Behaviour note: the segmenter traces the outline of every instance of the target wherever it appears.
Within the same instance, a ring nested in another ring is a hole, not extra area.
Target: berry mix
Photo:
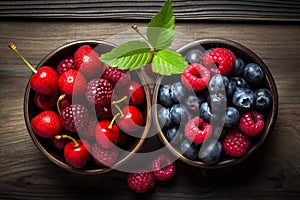
[[[66,161],[75,168],[83,168],[94,165],[101,168],[111,166],[123,157],[117,147],[125,150],[131,147],[135,143],[137,139],[130,135],[134,132],[140,133],[144,125],[144,115],[142,111],[143,105],[145,101],[145,93],[143,88],[139,81],[133,79],[128,71],[110,67],[106,65],[99,60],[100,55],[88,45],[82,45],[72,54],[59,61],[57,66],[48,67],[48,66],[41,67],[33,76],[30,81],[31,88],[34,90],[34,101],[36,108],[40,111],[31,119],[31,126],[35,134],[45,139],[60,152],[63,154]]]
[[[204,51],[196,48],[188,50],[184,56],[189,65],[179,77],[174,75],[159,87],[158,96],[158,120],[165,137],[177,151],[190,160],[200,161],[206,164],[215,164],[230,158],[236,158],[245,155],[251,145],[256,143],[264,129],[265,123],[265,116],[269,113],[272,102],[272,94],[265,84],[265,76],[260,66],[253,62],[246,63],[246,61],[234,54],[230,49],[221,47],[213,47]]]

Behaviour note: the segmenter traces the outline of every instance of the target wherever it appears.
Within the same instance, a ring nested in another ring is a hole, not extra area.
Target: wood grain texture
[[[239,165],[221,170],[202,170],[188,166],[180,161],[176,161],[178,172],[172,180],[166,183],[158,182],[154,190],[146,194],[137,195],[129,190],[126,183],[127,174],[119,171],[114,171],[104,175],[94,176],[75,175],[65,171],[52,163],[42,155],[31,140],[26,128],[23,117],[23,97],[26,85],[31,73],[7,46],[10,41],[14,41],[25,57],[35,66],[50,51],[70,41],[89,39],[97,39],[111,41],[118,41],[118,37],[112,36],[123,31],[127,31],[125,35],[130,34],[130,23],[119,23],[75,21],[59,21],[55,22],[47,21],[29,21],[25,22],[13,21],[0,21],[0,121],[0,199],[88,199],[96,198],[107,199],[231,199],[300,199],[300,89],[298,85],[300,78],[300,26],[296,25],[261,23],[178,23],[176,29],[187,37],[181,41],[210,37],[221,37],[233,40],[246,46],[260,56],[269,67],[275,79],[279,94],[279,113],[276,125],[269,139],[255,155]],[[147,140],[142,150],[146,151],[162,146],[157,136]],[[144,22],[139,24],[140,28],[145,26]]]
[[[109,19],[149,19],[159,10],[165,1],[163,0],[156,0],[152,1],[140,0],[131,1],[123,0],[114,1],[106,0],[92,0],[80,1],[76,0],[68,1],[65,0],[61,1],[56,0],[52,1],[31,0],[21,1],[6,1],[0,0],[0,17],[50,18],[86,18]],[[173,0],[173,3],[176,19],[181,20],[202,20],[206,19],[239,20],[261,20],[300,21],[300,5],[299,1],[267,0],[249,0],[245,1],[241,0],[233,0],[229,1],[225,0],[195,1],[177,0]]]

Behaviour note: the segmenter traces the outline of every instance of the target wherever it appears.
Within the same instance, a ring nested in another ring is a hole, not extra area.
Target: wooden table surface
[[[278,88],[279,98],[279,112],[276,125],[269,139],[254,155],[242,163],[232,167],[220,170],[205,170],[188,166],[180,161],[176,161],[178,169],[176,176],[170,181],[166,183],[158,182],[154,190],[148,193],[138,195],[128,189],[126,181],[127,174],[119,171],[113,171],[104,175],[89,176],[73,174],[62,169],[52,163],[39,151],[30,138],[25,125],[23,115],[23,97],[26,85],[31,73],[17,57],[6,45],[13,40],[25,57],[35,66],[50,51],[68,42],[88,39],[105,40],[123,31],[129,31],[133,21],[122,20],[118,21],[82,19],[73,20],[67,19],[51,19],[29,18],[25,20],[21,18],[2,18],[0,22],[0,184],[0,199],[101,199],[237,199],[300,199],[300,90],[298,86],[300,79],[300,26],[295,23],[268,21],[181,21],[177,22],[176,30],[193,39],[212,37],[220,37],[236,41],[248,47],[264,60],[273,75]],[[144,149],[161,146],[157,136],[145,141]],[[147,21],[138,20],[138,25],[145,28]]]

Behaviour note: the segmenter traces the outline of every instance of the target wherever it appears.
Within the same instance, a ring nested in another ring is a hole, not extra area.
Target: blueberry
[[[249,88],[249,86],[245,80],[241,77],[233,77],[229,80],[232,81],[236,82],[236,87],[243,88]]]
[[[200,107],[200,117],[206,120],[206,121],[210,121],[212,117],[211,108],[209,106],[208,102],[203,102]]]
[[[182,104],[175,104],[171,107],[170,112],[170,114],[172,122],[174,122],[176,124],[180,125],[180,123],[187,123],[189,121],[190,117],[190,113],[188,111],[187,107]]]
[[[218,140],[214,139],[209,139],[203,143],[201,147],[198,155],[200,159],[204,162],[208,164],[213,164],[217,162],[218,162],[219,159],[222,151],[222,146],[220,142]]]
[[[228,82],[229,82],[227,77],[225,76],[219,75],[221,74],[217,74],[213,76],[210,81],[208,85],[208,90],[209,88],[210,93],[223,93],[221,92],[225,93],[225,90],[228,84]]]
[[[237,85],[235,81],[230,81],[227,86],[226,91],[226,93],[227,97],[231,97],[235,91],[236,89],[236,85]]]
[[[162,105],[166,106],[170,107],[169,106],[173,105],[174,102],[173,101],[171,94],[171,85],[167,84],[169,85],[162,85],[159,90],[159,100]]]
[[[230,128],[233,127],[239,123],[239,120],[240,116],[239,112],[236,108],[232,107],[227,107],[226,112],[225,118],[224,127]]]
[[[255,105],[258,109],[263,110],[268,109],[270,107],[272,100],[272,94],[269,89],[264,88],[263,88],[256,90],[254,93],[254,99]]]
[[[167,129],[167,132],[166,130],[165,135],[168,141],[174,145],[175,145],[179,144],[182,140],[183,136],[183,132],[178,129],[178,127],[174,126],[176,127],[174,127]]]
[[[219,93],[215,94],[211,94],[207,99],[207,101],[212,112],[217,113],[219,113],[223,111],[225,112],[225,109],[227,104],[227,100],[226,96],[223,95],[226,95],[222,93]]]
[[[182,141],[180,145],[180,150],[182,154],[183,155],[187,158],[193,160],[195,160],[198,156],[199,148],[193,143],[192,143],[186,139]]]
[[[185,59],[186,59],[188,63],[192,64],[193,63],[201,63],[201,61],[204,55],[204,52],[202,50],[198,49],[191,49],[193,50],[189,50],[186,54]]]
[[[233,105],[241,111],[246,111],[250,109],[253,106],[254,102],[254,97],[253,93],[250,89],[244,88],[237,88],[233,95],[232,101]]]
[[[192,112],[198,112],[203,101],[203,98],[201,96],[199,97],[195,95],[188,95],[184,101],[184,105]]]
[[[245,66],[244,62],[241,58],[237,57],[235,57],[235,65],[233,69],[232,70],[230,75],[235,76],[240,76],[243,72]]]
[[[260,85],[264,77],[264,74],[260,66],[255,63],[250,63],[246,65],[244,70],[243,75],[245,79],[249,84],[253,86],[257,86]]]
[[[186,87],[180,82],[176,82],[171,85],[171,96],[174,102],[181,102],[183,98],[184,96],[185,98],[186,92]]]
[[[158,117],[159,123],[161,127],[171,127],[173,123],[172,122],[170,113],[170,109],[165,107],[160,107],[160,108],[158,112]]]

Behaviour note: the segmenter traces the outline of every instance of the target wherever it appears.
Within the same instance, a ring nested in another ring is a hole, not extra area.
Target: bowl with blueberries
[[[236,42],[220,38],[208,38],[199,40],[186,44],[176,51],[184,56],[189,65],[184,69],[182,74],[167,76],[160,76],[154,89],[153,102],[154,106],[153,115],[153,120],[158,130],[158,134],[163,144],[167,146],[173,154],[186,163],[197,167],[208,168],[220,168],[230,166],[241,162],[251,155],[264,143],[271,133],[277,118],[278,108],[278,96],[275,82],[270,71],[262,59],[246,47]]]

